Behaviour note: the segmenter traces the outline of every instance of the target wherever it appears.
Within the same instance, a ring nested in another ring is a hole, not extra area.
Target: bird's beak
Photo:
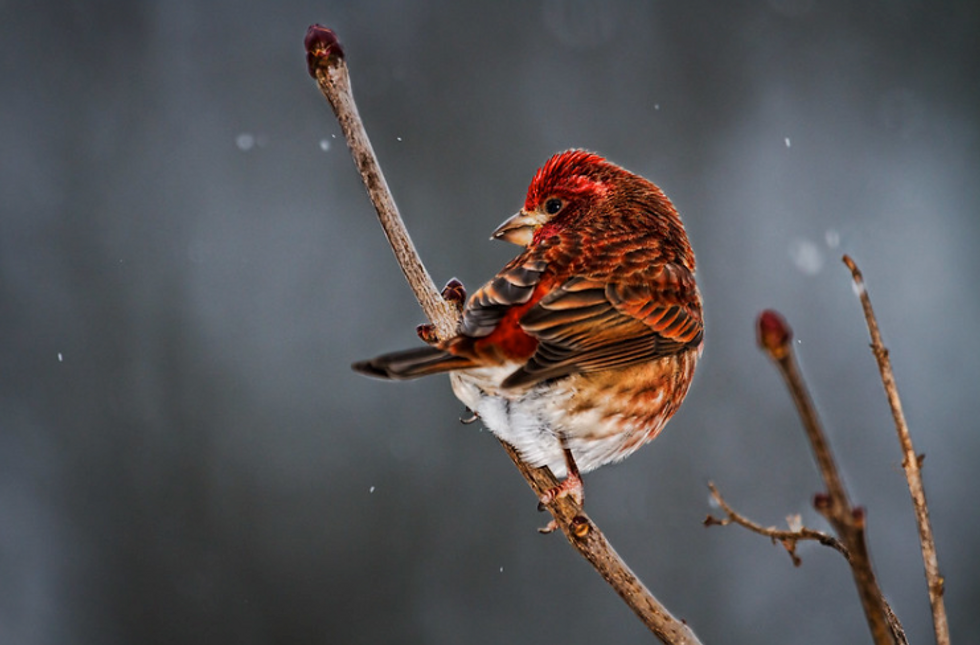
[[[526,248],[531,242],[534,234],[541,225],[545,223],[545,219],[540,213],[534,212],[529,213],[522,210],[505,221],[493,232],[491,239],[506,241]]]

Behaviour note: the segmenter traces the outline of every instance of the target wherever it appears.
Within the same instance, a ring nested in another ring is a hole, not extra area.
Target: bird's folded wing
[[[537,349],[526,365],[507,378],[503,384],[506,388],[526,385],[571,374],[628,366],[676,353],[701,342],[703,325],[700,302],[693,274],[680,264],[650,266],[643,274],[632,274],[625,280],[610,283],[582,277],[572,278],[556,288],[527,311],[520,320],[521,328],[539,341]]]
[[[479,338],[487,336],[493,332],[506,313],[513,307],[525,304],[530,300],[540,281],[546,265],[543,261],[527,259],[521,256],[508,265],[489,282],[474,293],[467,305],[460,331],[464,337]]]

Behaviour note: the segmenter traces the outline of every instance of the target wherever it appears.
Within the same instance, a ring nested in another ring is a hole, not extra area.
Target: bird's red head
[[[554,155],[537,171],[530,184],[524,206],[524,211],[529,212],[546,205],[546,201],[549,197],[566,198],[591,195],[601,196],[607,193],[611,187],[609,183],[616,170],[623,171],[600,156],[583,150],[570,150]]]
[[[581,150],[571,150],[554,155],[536,173],[528,189],[524,206],[519,213],[506,221],[494,232],[493,238],[507,241],[523,246],[527,246],[574,221],[594,203],[610,192],[616,174],[630,175],[623,170],[595,154]]]
[[[657,244],[670,256],[676,258],[693,270],[694,261],[681,220],[669,199],[655,184],[593,153],[582,150],[570,150],[554,155],[535,174],[530,184],[524,205],[520,212],[503,223],[494,233],[493,237],[527,247],[568,229],[587,231],[592,239],[608,235],[637,238],[652,236],[658,240]]]

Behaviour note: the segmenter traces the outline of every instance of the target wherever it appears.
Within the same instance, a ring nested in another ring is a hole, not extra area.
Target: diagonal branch
[[[856,263],[846,254],[842,259],[852,274],[855,287],[862,304],[872,342],[871,346],[878,363],[884,387],[892,413],[903,454],[903,464],[916,517],[932,612],[937,645],[949,645],[950,639],[944,601],[944,581],[939,569],[937,553],[932,531],[921,473],[921,458],[916,455],[905,418],[891,366],[889,354],[882,341],[878,325],[862,275]]]
[[[343,51],[333,31],[319,25],[313,25],[308,30],[305,41],[309,70],[332,107],[342,129],[355,162],[400,266],[424,312],[435,327],[437,336],[443,338],[454,335],[458,320],[458,313],[454,306],[442,298],[421,262],[399,215],[357,111],[350,87],[349,75]],[[614,550],[599,529],[568,496],[547,504],[548,509],[573,548],[583,555],[657,637],[669,645],[699,645],[700,641],[688,626],[673,616],[649,591]],[[532,468],[525,463],[510,445],[501,443],[538,498],[559,482],[547,468]]]
[[[405,278],[428,319],[434,324],[438,338],[454,336],[458,321],[458,311],[442,297],[418,256],[389,189],[359,114],[351,91],[349,75],[342,48],[334,32],[318,25],[309,27],[305,42],[309,72],[317,81],[323,94],[329,102],[337,118],[369,197],[374,205],[383,229]]]

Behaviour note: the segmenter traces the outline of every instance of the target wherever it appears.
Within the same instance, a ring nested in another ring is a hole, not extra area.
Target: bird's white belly
[[[633,450],[623,451],[624,443],[636,430],[631,419],[602,417],[597,409],[567,414],[576,396],[575,378],[515,392],[500,389],[495,386],[517,368],[508,366],[458,372],[451,375],[452,386],[455,394],[468,408],[476,413],[484,425],[499,438],[514,447],[529,464],[537,467],[548,466],[558,478],[567,476],[562,441],[571,449],[580,472],[587,472],[607,463],[624,458]]]

